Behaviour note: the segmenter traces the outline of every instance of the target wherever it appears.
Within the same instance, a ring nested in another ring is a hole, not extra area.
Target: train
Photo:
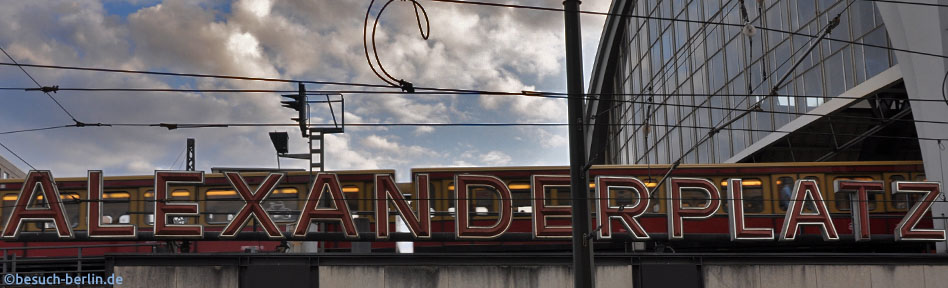
[[[878,239],[890,239],[894,228],[919,199],[917,194],[892,194],[891,183],[898,181],[926,181],[921,161],[870,162],[694,164],[680,165],[669,175],[708,180],[724,192],[731,178],[742,178],[743,208],[748,226],[780,229],[791,202],[788,192],[799,179],[813,180],[817,185],[840,235],[851,235],[853,231],[849,193],[836,193],[833,183],[838,180],[883,181],[885,191],[870,191],[867,204],[872,235]],[[535,176],[569,176],[569,166],[546,166],[542,167],[466,167],[416,168],[411,170],[411,179],[427,175],[429,198],[417,197],[416,183],[398,183],[399,191],[412,201],[429,201],[432,232],[456,232],[456,194],[454,184],[457,175],[483,175],[497,178],[510,190],[512,219],[508,232],[524,234],[533,231],[533,180]],[[699,251],[795,251],[799,249],[917,252],[929,252],[934,248],[931,243],[876,241],[857,243],[850,241],[824,242],[802,241],[787,244],[763,243],[742,244],[719,240],[728,238],[728,210],[723,207],[703,221],[684,221],[683,228],[688,234],[683,240],[656,237],[647,241],[634,241],[630,238],[596,239],[598,249],[612,250]],[[148,241],[134,240],[118,240],[58,242],[1,241],[0,247],[4,252],[24,256],[53,256],[76,253],[65,246],[91,245],[83,253],[87,255],[121,252],[149,252],[179,250],[184,243],[187,252],[204,253],[242,252],[300,252],[308,243],[291,239],[284,241]],[[222,173],[207,173],[203,184],[174,184],[169,187],[167,202],[198,202],[198,217],[173,217],[168,220],[175,224],[201,224],[206,231],[220,231],[232,220],[243,204],[236,192]],[[140,231],[152,231],[155,220],[155,175],[105,177],[102,198],[102,224],[135,224]],[[590,193],[594,190],[597,177],[612,176],[636,177],[651,191],[648,206],[639,220],[644,229],[659,235],[668,232],[666,182],[661,180],[671,165],[593,165],[588,169]],[[327,171],[337,176],[345,202],[361,231],[375,232],[375,181],[378,174],[395,178],[395,170]],[[282,231],[292,231],[314,177],[309,172],[289,171],[262,205]],[[569,239],[538,240],[522,238],[515,239],[493,239],[453,241],[414,241],[415,251],[470,251],[478,249],[489,251],[530,250],[558,251],[569,248]],[[70,224],[75,231],[85,231],[88,200],[87,177],[55,179]],[[498,194],[490,186],[474,185],[467,192],[471,220],[473,225],[489,225],[497,221],[502,204]],[[17,202],[23,183],[22,179],[0,180],[0,214],[5,224]],[[350,251],[357,246],[380,252],[396,250],[393,241],[379,241],[364,243],[345,241],[322,241],[317,244],[320,251]],[[546,206],[568,206],[571,202],[569,185],[549,185],[542,192]],[[641,200],[630,189],[617,189],[609,192],[608,205],[625,207]],[[681,207],[704,207],[709,201],[707,194],[685,190],[681,196]],[[29,232],[47,232],[53,228],[49,222],[31,221],[22,229]],[[259,185],[268,172],[241,172],[251,186]],[[927,213],[917,227],[930,229],[935,221],[944,221]],[[613,235],[629,234],[624,225],[605,225],[596,229],[610,229]],[[321,231],[339,231],[343,228],[337,222],[320,224]],[[820,235],[818,227],[804,227],[801,235]],[[550,218],[550,225],[569,225],[568,218]],[[108,247],[104,244],[131,243],[155,244],[153,245]],[[41,195],[29,205],[46,205]],[[243,231],[260,231],[256,225],[247,225]],[[23,247],[47,247],[51,249],[16,250]],[[398,229],[390,218],[391,231]]]

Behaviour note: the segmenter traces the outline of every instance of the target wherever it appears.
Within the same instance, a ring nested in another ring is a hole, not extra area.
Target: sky
[[[364,17],[371,0],[166,0],[125,0],[34,1],[0,0],[0,46],[21,63],[360,83],[385,84],[369,69],[363,46]],[[379,59],[392,76],[412,82],[414,86],[499,91],[566,91],[563,13],[421,1],[430,19],[430,37],[422,39],[411,2],[393,1],[382,15],[376,37]],[[240,127],[167,130],[159,127],[96,127],[68,128],[0,135],[0,141],[38,170],[51,170],[56,177],[86,176],[86,170],[103,170],[106,176],[152,174],[154,170],[183,169],[186,138],[196,138],[196,169],[210,171],[211,167],[239,167],[276,168],[278,162],[267,132],[288,131],[290,153],[305,153],[309,147],[296,126],[286,127]],[[387,127],[346,127],[345,133],[326,136],[326,170],[395,169],[398,181],[408,181],[411,167],[568,165],[568,135],[566,127]],[[280,106],[280,93],[60,92],[52,94],[79,122],[94,123],[289,123],[297,112]],[[566,100],[515,96],[464,95],[385,95],[345,94],[345,119],[347,123],[566,123]],[[268,89],[297,90],[296,84],[25,68],[41,85],[80,88]],[[72,124],[71,118],[48,97],[40,92],[0,90],[0,132]],[[585,15],[581,18],[585,76],[591,71],[605,16]],[[0,65],[0,88],[36,87],[31,80],[16,67]],[[562,8],[561,0],[484,0],[490,2]],[[608,11],[610,0],[584,0],[581,10]],[[281,168],[308,169],[307,160],[282,159]],[[366,88],[307,84],[307,90],[361,90]],[[313,122],[328,123],[332,117],[314,105]],[[31,168],[4,149],[0,154],[25,171]],[[376,1],[371,11],[373,19],[386,1]],[[0,62],[10,62],[1,54]]]

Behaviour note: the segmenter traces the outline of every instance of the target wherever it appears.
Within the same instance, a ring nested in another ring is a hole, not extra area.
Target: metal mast
[[[573,229],[572,238],[574,287],[594,287],[593,252],[593,247],[590,235],[590,219],[588,195],[586,165],[586,157],[584,135],[583,97],[584,93],[583,80],[581,31],[579,7],[581,0],[565,0],[563,4],[565,9],[565,29],[568,102],[568,116],[571,184],[572,225]]]

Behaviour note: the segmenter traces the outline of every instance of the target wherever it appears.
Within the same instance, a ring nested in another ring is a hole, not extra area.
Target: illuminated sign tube
[[[616,176],[596,176],[592,189],[597,229],[591,237],[608,240],[618,233],[626,234],[634,240],[650,240],[650,233],[667,232],[670,240],[688,239],[689,234],[708,233],[707,229],[698,232],[704,223],[726,218],[731,241],[795,241],[805,227],[815,227],[826,241],[839,241],[840,236],[817,182],[811,179],[795,180],[786,213],[781,222],[778,215],[766,215],[782,226],[762,227],[762,221],[749,224],[745,211],[742,178],[728,178],[724,193],[709,180],[697,178],[670,178],[666,186],[666,197],[656,197],[654,187],[636,177]],[[568,189],[570,177],[561,175],[532,175],[529,187],[516,183],[515,190],[531,189],[530,219],[515,219],[511,188],[494,175],[455,174],[452,192],[457,214],[436,218],[440,221],[454,221],[454,237],[459,240],[496,240],[509,231],[516,221],[528,221],[533,239],[568,239],[573,232],[567,221],[572,213],[569,206],[547,202],[547,189]],[[219,240],[240,239],[245,226],[252,220],[260,225],[270,240],[307,240],[312,221],[335,222],[347,240],[362,239],[357,228],[338,175],[331,173],[319,173],[301,205],[301,209],[291,233],[285,235],[262,204],[286,178],[284,174],[274,173],[267,175],[257,187],[251,188],[240,174],[229,172],[224,174],[232,188],[232,200],[244,203],[219,234]],[[428,174],[420,174],[415,176],[415,204],[401,193],[390,174],[374,175],[374,188],[351,192],[373,199],[375,230],[361,232],[378,240],[392,240],[390,216],[401,217],[409,228],[411,238],[416,241],[434,240],[432,229],[436,213]],[[31,171],[25,179],[0,236],[7,241],[19,241],[28,222],[52,222],[48,234],[60,241],[76,238],[62,200],[67,199],[60,192],[50,171]],[[213,239],[201,224],[188,224],[172,221],[175,217],[197,217],[201,211],[199,202],[168,202],[174,195],[169,189],[170,184],[181,183],[204,185],[204,173],[191,171],[154,171],[154,239]],[[940,182],[891,182],[893,194],[918,194],[919,198],[890,232],[896,241],[945,241],[946,230],[925,228],[921,223],[930,212],[931,206],[943,194]],[[97,240],[116,239],[135,239],[140,235],[137,225],[104,223],[103,216],[103,176],[101,171],[91,169],[88,173],[88,205],[84,208],[88,238]],[[837,194],[849,194],[851,213],[847,220],[851,220],[854,241],[870,241],[869,191],[883,191],[885,182],[878,181],[836,180],[833,184]],[[492,216],[484,216],[477,210],[472,211],[471,189],[477,188],[493,194],[497,209]],[[656,212],[662,200],[666,206],[665,219],[644,217],[647,211]],[[689,193],[687,206],[683,200],[684,191],[701,193]],[[617,201],[617,192],[625,194],[623,202]],[[726,214],[719,209],[726,204]]]

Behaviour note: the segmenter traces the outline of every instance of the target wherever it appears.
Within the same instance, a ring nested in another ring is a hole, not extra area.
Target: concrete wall
[[[116,276],[122,276],[124,281],[122,285],[115,285],[116,287],[131,288],[183,288],[187,287],[204,288],[238,288],[238,276],[237,267],[232,266],[228,267],[220,266],[191,266],[193,267],[181,266],[176,267],[170,266],[118,266],[113,269]]]
[[[845,287],[885,287],[928,288],[945,287],[948,282],[948,266],[909,265],[732,265],[707,265],[702,268],[705,288],[740,288],[763,287],[783,288],[800,287],[828,288]]]
[[[405,287],[442,287],[465,288],[498,287],[527,287],[562,288],[572,287],[572,272],[568,267],[562,266],[449,266],[442,267],[424,266],[419,267],[403,266],[321,266],[319,270],[319,287],[357,288],[374,287],[396,288]],[[631,266],[598,266],[597,271],[597,287],[630,287],[633,280]]]
[[[701,273],[704,288],[808,287],[821,288],[850,287],[907,287],[927,288],[944,287],[948,280],[948,265],[800,265],[796,264],[780,265],[707,264],[702,266]],[[462,288],[501,287],[526,287],[563,288],[572,287],[571,269],[566,266],[552,265],[524,266],[484,265],[449,266],[418,266],[339,265],[318,267],[318,287],[350,288],[384,287],[390,288],[409,287],[449,287]],[[240,287],[237,266],[115,266],[115,275],[124,277],[123,287],[185,287],[232,288]],[[597,287],[633,287],[633,265],[603,265],[597,267]],[[666,287],[673,279],[663,278],[658,281],[654,287]],[[675,277],[663,274],[661,277]],[[296,274],[308,274],[304,271]]]

